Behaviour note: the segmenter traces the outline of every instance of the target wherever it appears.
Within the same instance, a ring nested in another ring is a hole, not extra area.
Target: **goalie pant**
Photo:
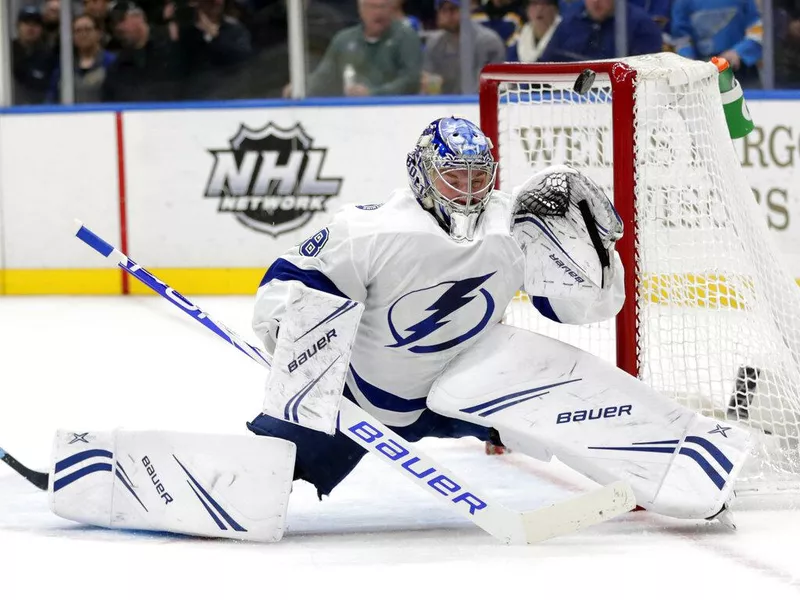
[[[295,445],[282,439],[234,435],[215,435],[149,431],[78,432],[58,431],[54,441],[48,493],[51,510],[59,516],[82,523],[109,528],[138,529],[257,541],[278,541],[283,535],[294,466]]]
[[[259,415],[246,425],[256,435],[279,438],[292,441],[297,446],[297,457],[294,478],[304,480],[315,486],[318,496],[328,495],[357,465],[366,453],[365,449],[358,445],[338,430],[332,436],[263,414]],[[445,416],[426,409],[412,425],[404,427],[388,427],[408,442],[416,442],[426,437],[443,438],[453,438],[474,437],[482,441],[496,440],[488,427]],[[355,403],[356,399],[346,386],[343,395]]]

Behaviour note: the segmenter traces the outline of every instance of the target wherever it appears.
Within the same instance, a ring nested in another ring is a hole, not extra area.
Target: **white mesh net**
[[[505,322],[556,337],[613,361],[617,344],[636,344],[640,377],[650,385],[698,411],[741,423],[756,430],[756,452],[738,489],[796,489],[800,480],[800,290],[783,265],[743,174],[728,133],[713,65],[664,54],[622,60],[636,71],[633,145],[634,149],[636,230],[624,234],[635,236],[637,331],[616,332],[613,321],[585,327],[558,325],[540,316],[522,296],[512,303]],[[613,162],[612,94],[609,76],[599,73],[591,90],[583,97],[572,91],[575,75],[526,73],[502,78],[497,99],[501,189],[509,190],[540,168],[566,162],[592,178],[613,197]]]

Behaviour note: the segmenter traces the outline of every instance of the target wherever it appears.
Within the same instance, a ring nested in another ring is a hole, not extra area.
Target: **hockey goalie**
[[[585,324],[614,317],[624,302],[623,268],[614,248],[624,229],[608,197],[589,179],[570,167],[558,166],[536,174],[510,194],[494,190],[496,168],[489,142],[477,126],[464,119],[442,118],[427,126],[406,161],[410,187],[393,192],[385,203],[345,207],[327,227],[274,262],[266,273],[257,297],[253,327],[270,352],[282,341],[290,286],[297,285],[361,303],[365,308],[355,333],[343,394],[412,442],[428,436],[493,439],[539,459],[553,456],[600,483],[623,478],[633,486],[639,506],[679,518],[710,519],[723,512],[748,448],[748,434],[686,409],[600,359],[561,342],[499,323],[516,290],[523,289],[543,316],[562,323]],[[293,440],[297,445],[296,476],[314,484],[320,495],[329,494],[359,462],[364,451],[338,432],[332,437],[263,413],[248,425],[256,434]]]
[[[408,187],[394,191],[384,203],[344,207],[328,226],[272,262],[257,292],[253,328],[273,360],[263,410],[247,425],[257,436],[214,453],[195,439],[161,442],[161,455],[150,453],[145,469],[154,485],[139,493],[157,494],[158,525],[152,512],[128,513],[117,526],[157,528],[235,537],[264,523],[263,539],[279,539],[292,478],[313,483],[320,497],[328,495],[356,466],[367,451],[336,427],[342,395],[408,442],[430,437],[490,440],[544,461],[553,456],[602,485],[620,480],[631,485],[637,504],[650,511],[683,519],[722,519],[749,448],[748,432],[690,411],[601,359],[559,341],[500,323],[517,290],[524,290],[542,316],[562,323],[585,324],[612,318],[624,304],[623,267],[614,248],[624,229],[612,204],[599,187],[576,169],[561,165],[536,173],[510,193],[494,190],[497,169],[490,142],[473,122],[453,117],[430,122],[407,157]],[[240,464],[238,512],[226,508],[196,474],[205,468],[210,454],[218,465]],[[175,495],[165,468],[189,482],[199,501],[193,517],[165,514]],[[54,491],[53,509],[71,518],[88,521],[86,496],[70,484]],[[67,438],[56,442],[56,469],[75,460]],[[141,442],[131,436],[107,441],[122,457]],[[131,491],[129,474],[117,471],[117,494]],[[94,493],[105,502],[111,493],[98,487]],[[105,524],[116,515],[103,515],[90,522]],[[173,450],[178,441],[186,450],[183,455]],[[453,491],[439,480],[440,492]]]

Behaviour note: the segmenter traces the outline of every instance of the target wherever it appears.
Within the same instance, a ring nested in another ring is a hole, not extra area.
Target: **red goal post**
[[[635,300],[637,276],[635,257],[636,239],[634,167],[634,86],[636,71],[622,61],[596,61],[568,63],[507,63],[486,65],[480,74],[479,89],[481,129],[493,142],[494,158],[502,165],[502,147],[499,136],[499,121],[500,85],[509,82],[540,83],[562,82],[571,89],[579,75],[588,69],[607,78],[612,90],[613,150],[614,161],[613,170],[614,204],[624,224],[626,235],[615,245],[625,268],[625,291],[627,300],[616,318],[616,365],[635,377],[639,374],[637,345],[636,306]],[[498,187],[502,180],[498,176]]]

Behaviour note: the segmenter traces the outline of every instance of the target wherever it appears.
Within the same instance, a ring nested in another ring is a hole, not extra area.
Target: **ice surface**
[[[581,533],[529,547],[503,546],[370,457],[366,457],[354,474],[321,503],[308,485],[297,483],[290,504],[289,531],[280,543],[269,545],[193,539],[176,535],[102,530],[65,521],[49,513],[46,496],[0,463],[0,599],[58,597],[72,600],[130,598],[323,598],[351,597],[421,599],[440,597],[481,598],[491,600],[569,598],[694,598],[775,600],[800,597],[800,517],[793,496],[741,499],[735,515],[739,528],[735,533],[718,524],[682,522],[646,513],[634,513]],[[0,445],[30,467],[46,470],[54,429],[162,429],[246,434],[244,423],[260,411],[264,371],[159,298],[0,298]],[[511,506],[533,508],[593,487],[591,483],[558,464],[543,464],[517,454],[488,458],[477,441],[426,442],[428,451]],[[195,298],[201,306],[249,339],[250,298]]]

